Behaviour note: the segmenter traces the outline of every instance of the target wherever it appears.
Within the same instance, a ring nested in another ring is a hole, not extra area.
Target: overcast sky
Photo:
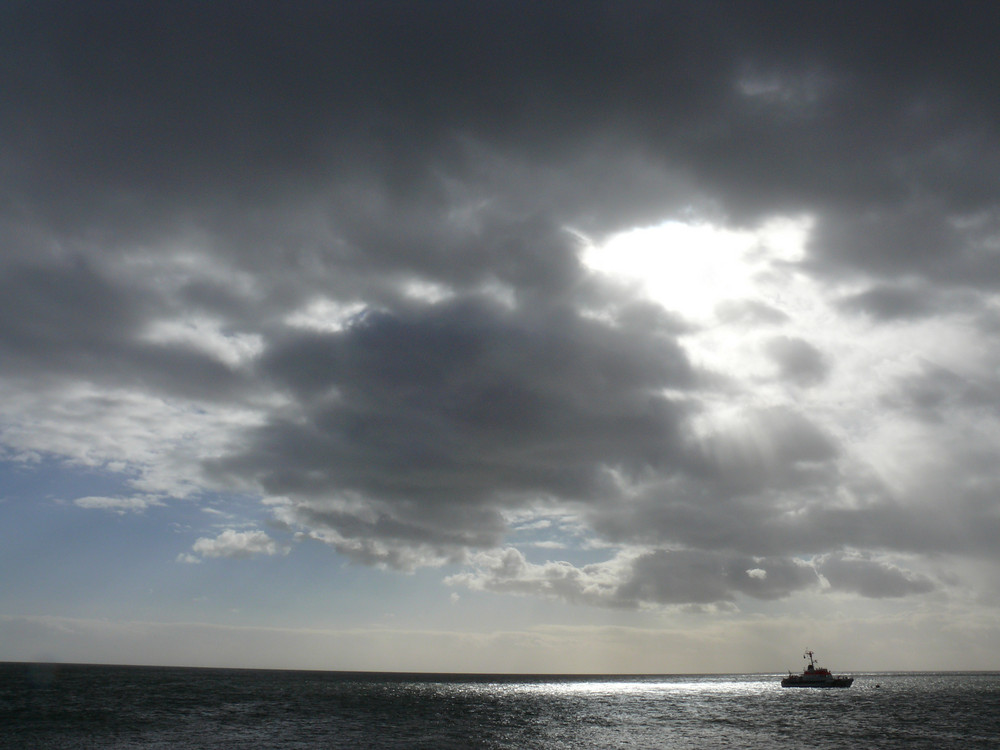
[[[0,43],[0,659],[445,671],[608,672],[780,671],[799,667],[806,646],[834,669],[1000,668],[1000,343],[1000,7],[994,2],[572,2],[32,2],[3,4]]]

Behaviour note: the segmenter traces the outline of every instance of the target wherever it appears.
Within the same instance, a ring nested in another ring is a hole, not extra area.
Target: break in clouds
[[[178,561],[292,554],[303,539],[319,540],[352,562],[403,570],[457,563],[449,585],[613,607],[672,605],[734,607],[743,599],[775,600],[806,590],[875,598],[919,596],[965,585],[948,560],[996,564],[1000,373],[1000,210],[995,8],[991,4],[505,3],[9,4],[3,12],[0,141],[0,370],[2,458],[29,468],[53,461],[118,474],[131,492],[65,499],[94,512],[150,512],[189,502],[217,511],[224,497],[256,498],[260,514],[195,532]]]

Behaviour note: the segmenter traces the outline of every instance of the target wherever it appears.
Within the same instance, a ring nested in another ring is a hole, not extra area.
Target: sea
[[[62,749],[123,748],[217,749],[406,748],[631,748],[693,749],[738,748],[774,750],[778,748],[1000,748],[1000,673],[859,673],[848,689],[782,689],[779,674],[624,676],[540,676],[368,673],[10,663],[0,663],[0,748]]]

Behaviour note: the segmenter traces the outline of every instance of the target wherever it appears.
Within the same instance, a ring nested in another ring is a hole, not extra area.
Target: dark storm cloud
[[[99,274],[81,257],[66,264],[44,266],[21,265],[9,268],[0,281],[0,312],[5,322],[2,332],[4,347],[13,354],[17,353],[31,360],[47,356],[75,356],[95,349],[94,354],[99,356],[100,349],[114,347],[120,339],[134,334],[142,317],[142,304],[130,290],[120,288]],[[66,324],[76,322],[72,328]]]
[[[584,4],[571,13],[532,4],[392,3],[277,6],[269,3],[82,6],[64,3],[10,9],[3,65],[11,80],[4,138],[12,146],[7,167],[19,178],[18,191],[24,200],[45,199],[46,220],[57,225],[88,223],[103,215],[125,225],[130,208],[142,211],[146,223],[166,211],[228,201],[256,204],[345,178],[375,176],[381,199],[396,200],[425,190],[431,173],[468,170],[455,137],[462,136],[541,162],[564,163],[589,138],[619,127],[600,113],[628,112],[632,100],[689,102],[702,95],[692,84],[688,53],[712,62],[691,34],[690,11],[656,12],[656,34],[639,11],[619,13],[611,6]]]
[[[49,221],[90,222],[118,204],[120,221],[130,204],[148,214],[209,199],[256,203],[326,183],[331,175],[378,175],[379,186],[395,197],[422,191],[433,170],[472,172],[453,140],[460,135],[547,166],[578,162],[581,151],[610,139],[660,165],[694,173],[704,189],[731,202],[734,210],[772,211],[775,203],[821,212],[825,205],[867,206],[875,231],[883,231],[874,208],[885,205],[891,229],[913,192],[944,193],[948,211],[992,210],[998,171],[989,167],[998,152],[984,128],[997,109],[988,93],[997,77],[990,55],[997,14],[987,4],[971,3],[954,10],[923,2],[900,8],[849,4],[748,6],[740,3],[578,4],[571,14],[561,7],[528,3],[212,4],[42,4],[24,4],[7,11],[4,66],[10,85],[3,137],[12,148],[6,162],[24,200],[45,199]],[[571,213],[600,210],[614,223],[620,208],[636,201],[663,215],[631,179],[601,197],[620,195],[610,206],[578,190],[560,208]],[[875,249],[870,258],[893,257],[896,245]]]
[[[125,286],[101,272],[80,255],[63,262],[13,265],[0,276],[0,317],[5,321],[0,330],[0,349],[7,377],[19,376],[29,380],[42,379],[78,378],[110,385],[150,385],[166,393],[196,398],[225,399],[246,386],[239,374],[218,359],[184,343],[156,342],[142,339],[145,325],[155,318],[162,301],[148,295],[138,286]]]
[[[683,452],[677,430],[684,410],[658,394],[663,388],[690,389],[694,378],[683,352],[667,339],[648,349],[649,340],[560,308],[516,313],[471,300],[442,303],[408,313],[370,312],[356,317],[342,332],[293,336],[267,352],[261,364],[265,373],[294,393],[297,411],[252,433],[243,453],[215,463],[212,471],[256,478],[271,494],[312,498],[295,516],[304,525],[320,524],[350,538],[370,537],[389,542],[443,544],[457,532],[470,547],[495,542],[500,528],[491,508],[520,505],[540,495],[575,501],[606,499],[613,489],[604,476],[608,467],[633,475],[677,465]],[[315,499],[353,494],[372,503],[348,507],[334,500],[328,509]]]
[[[846,487],[856,506],[841,505],[843,447],[802,408],[749,406],[735,424],[695,434],[692,421],[725,378],[691,365],[682,340],[698,327],[590,274],[581,264],[579,232],[597,241],[618,230],[674,218],[745,228],[777,216],[808,216],[815,223],[800,272],[866,289],[839,304],[882,321],[928,317],[968,292],[967,310],[998,284],[1000,152],[995,45],[1000,26],[996,4],[705,3],[80,3],[8,3],[0,24],[0,243],[0,366],[31,388],[35,376],[200,402],[198,408],[253,403],[256,419],[206,454],[203,479],[273,495],[278,520],[361,561],[406,568],[498,546],[506,530],[503,512],[541,502],[578,510],[597,533],[616,543],[690,547],[640,558],[619,601],[698,602],[782,596],[806,585],[807,574],[783,555],[857,547],[950,549],[988,510],[966,507],[958,529],[947,534],[897,508],[879,483]],[[763,343],[781,378],[803,396],[827,386],[838,363],[810,339],[790,334]],[[869,596],[926,591],[922,583],[875,564],[830,557],[828,581]],[[884,402],[928,413],[980,397],[936,375],[907,381]],[[748,328],[792,324],[777,301],[735,300],[719,305],[719,319]],[[340,319],[300,323],[312,304],[340,309]]]
[[[738,593],[761,599],[781,598],[816,583],[816,573],[807,565],[800,565],[791,560],[722,556],[702,551],[684,550],[680,551],[660,551],[638,557],[634,562],[628,577],[615,594],[625,602],[640,602],[664,604],[707,604],[731,600]]]
[[[844,310],[863,312],[883,320],[918,318],[932,314],[935,310],[930,298],[931,292],[925,289],[921,289],[881,285],[840,300],[840,305]]]
[[[801,339],[782,336],[770,339],[765,345],[765,352],[777,365],[782,378],[802,387],[806,387],[818,384],[826,378],[829,367],[821,352],[808,342]]]
[[[929,363],[925,363],[918,373],[900,379],[894,392],[883,399],[884,406],[902,410],[930,422],[940,422],[950,414],[961,412],[969,413],[975,411],[989,413],[995,412],[1000,385],[992,379],[978,382],[947,368]]]
[[[925,577],[908,573],[891,564],[862,558],[836,554],[823,559],[817,566],[817,571],[826,578],[835,590],[855,592],[871,598],[899,597],[915,593],[925,593],[934,589],[934,583]]]

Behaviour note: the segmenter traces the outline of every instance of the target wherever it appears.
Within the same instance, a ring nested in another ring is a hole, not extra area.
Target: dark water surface
[[[0,664],[0,748],[568,748],[952,748],[1000,748],[1000,673],[859,673],[852,688],[839,690],[781,689],[778,675],[717,675],[617,677],[558,677],[422,675],[62,665]]]

